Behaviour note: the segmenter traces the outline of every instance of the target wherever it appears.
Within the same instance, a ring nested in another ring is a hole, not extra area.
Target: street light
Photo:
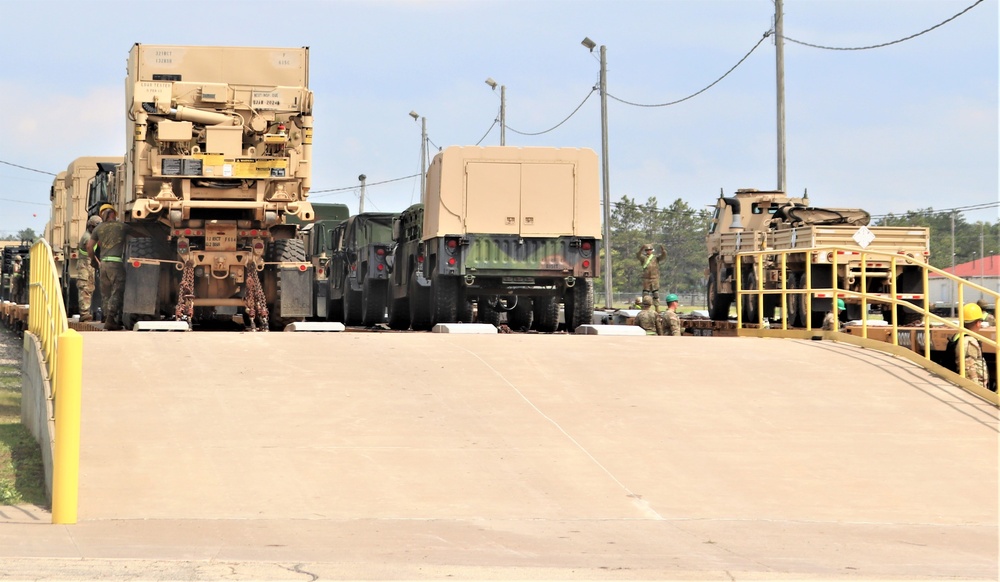
[[[360,192],[359,214],[364,213],[365,191],[366,181],[366,174],[361,174],[358,178],[361,183]]]
[[[501,85],[501,90],[500,97],[501,101],[500,114],[500,145],[505,146],[505,86]],[[485,82],[493,89],[495,90],[497,86],[497,82],[490,77],[488,77]]]
[[[604,246],[605,250],[604,271],[606,301],[604,306],[608,309],[612,309],[612,270],[611,265],[610,198],[608,160],[607,98],[606,83],[606,45],[600,45],[600,82],[601,106],[602,140],[602,158],[604,221]],[[597,44],[586,36],[581,43],[585,47],[592,52]]]
[[[415,121],[419,118],[421,121],[422,132],[421,143],[421,166],[420,181],[421,203],[425,203],[425,196],[426,158],[426,145],[427,141],[426,122],[426,118],[411,110],[409,114]]]

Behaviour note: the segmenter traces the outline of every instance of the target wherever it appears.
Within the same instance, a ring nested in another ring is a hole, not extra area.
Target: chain
[[[259,279],[257,270],[254,264],[250,264],[245,269],[247,273],[246,280],[246,289],[244,293],[244,303],[247,317],[251,331],[257,331],[255,319],[259,316],[261,324],[261,331],[268,331],[269,327],[268,318],[269,314],[266,302],[266,298]]]
[[[194,279],[194,265],[193,261],[189,261],[184,264],[181,281],[178,292],[178,302],[175,309],[175,320],[180,321],[187,321],[190,326],[193,319]]]

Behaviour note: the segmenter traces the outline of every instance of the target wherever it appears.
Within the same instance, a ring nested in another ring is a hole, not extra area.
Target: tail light
[[[591,263],[589,260],[585,260],[582,262],[582,266],[586,269],[590,268]]]
[[[382,257],[386,254],[386,252],[384,248],[378,247],[375,252],[377,256]]]
[[[307,265],[303,264],[300,264],[298,268],[300,272],[305,272],[307,269]]]
[[[183,238],[177,239],[177,252],[180,254],[187,254],[190,249],[189,242],[187,238]]]
[[[450,257],[447,262],[449,266],[453,266],[456,264],[456,260],[454,257]]]
[[[378,264],[376,268],[377,268],[378,271],[383,271],[385,267],[383,264]]]

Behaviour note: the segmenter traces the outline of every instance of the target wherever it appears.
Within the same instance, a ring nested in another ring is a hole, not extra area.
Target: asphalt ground
[[[487,336],[417,333],[85,333],[79,523],[53,526],[47,512],[32,507],[0,508],[0,577],[11,579],[294,580],[331,579],[980,580],[998,580],[998,410],[903,359],[835,342],[740,338],[584,336],[509,334]]]

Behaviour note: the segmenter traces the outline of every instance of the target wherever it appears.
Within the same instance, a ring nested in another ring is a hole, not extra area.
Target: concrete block
[[[133,327],[133,331],[189,331],[190,327],[188,323],[184,321],[137,321]]]
[[[341,332],[346,330],[345,325],[340,322],[294,322],[287,325],[283,331],[288,332]]]
[[[441,324],[436,324],[432,330],[433,333],[475,334],[498,334],[497,328],[491,324],[481,323],[443,323]]]
[[[639,327],[632,325],[581,325],[573,332],[580,335],[602,335],[625,336],[646,336],[646,331]]]

